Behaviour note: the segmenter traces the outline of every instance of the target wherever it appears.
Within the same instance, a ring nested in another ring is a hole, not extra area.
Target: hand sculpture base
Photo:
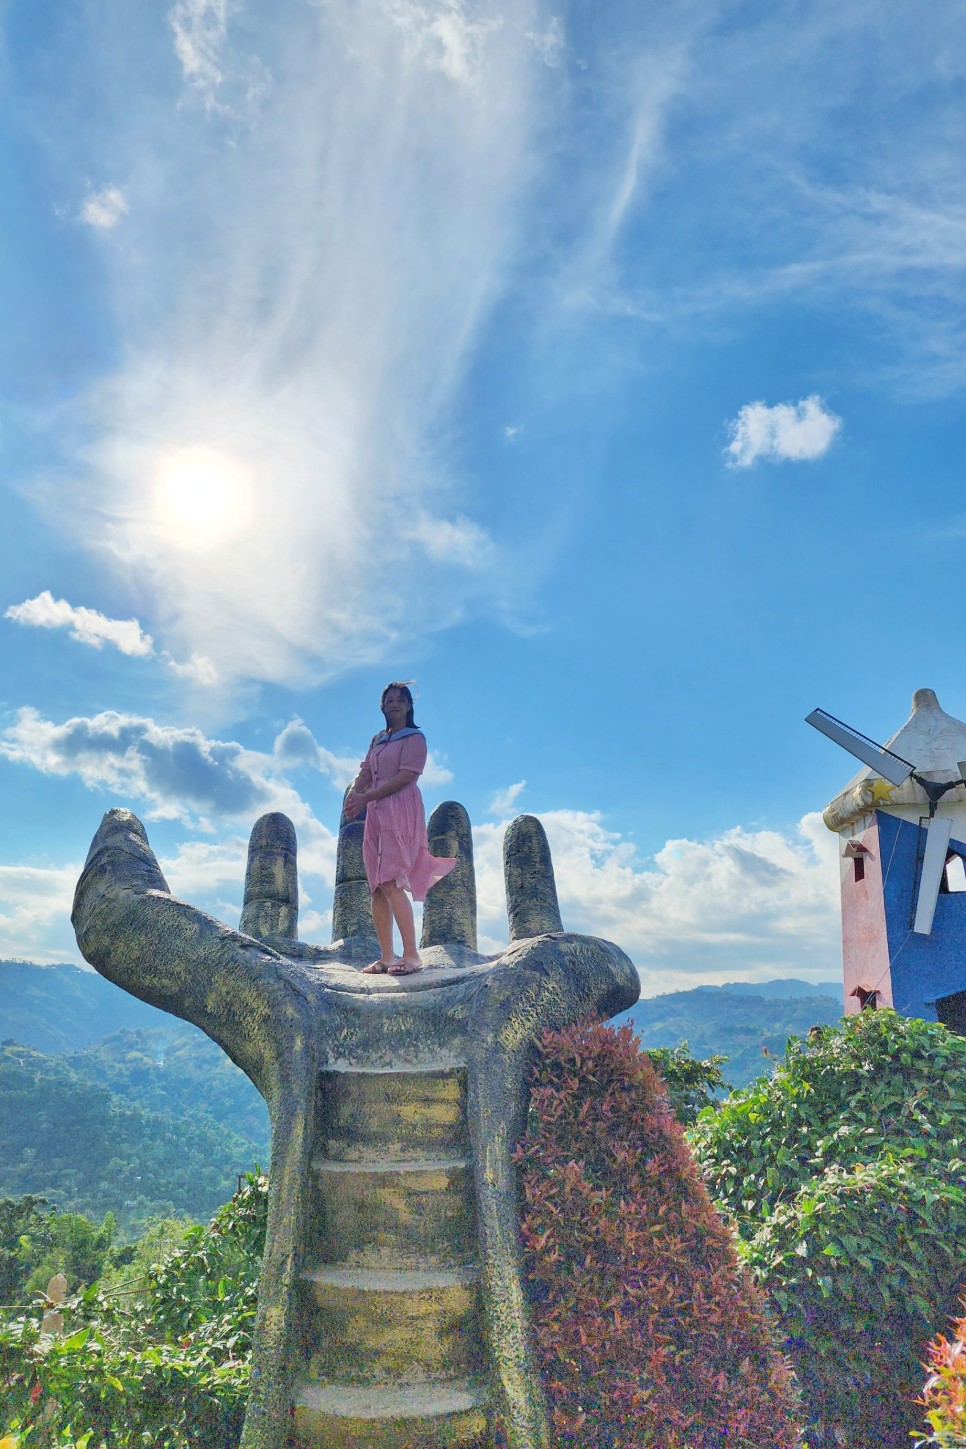
[[[425,972],[402,978],[359,974],[375,947],[361,862],[361,823],[342,822],[331,947],[298,943],[294,830],[283,815],[263,816],[252,833],[241,933],[172,898],[137,818],[112,810],[96,835],[76,895],[74,921],[82,953],[102,974],[142,998],[199,1025],[248,1073],[269,1104],[272,1130],[268,1223],[248,1408],[241,1449],[281,1449],[288,1443],[337,1449],[395,1449],[483,1445],[497,1416],[512,1449],[545,1449],[549,1439],[543,1394],[531,1363],[512,1152],[526,1119],[528,1066],[540,1032],[592,1013],[605,1018],[633,1004],[640,992],[637,973],[623,951],[596,938],[562,933],[546,836],[532,816],[514,821],[504,842],[511,946],[495,959],[477,953],[471,836],[465,810],[449,802],[430,820],[430,839],[460,863],[426,900],[422,949]]]

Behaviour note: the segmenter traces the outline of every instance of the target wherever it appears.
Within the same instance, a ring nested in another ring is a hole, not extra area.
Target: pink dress
[[[455,858],[435,857],[429,853],[424,806],[415,778],[393,794],[367,804],[363,840],[363,858],[370,889],[392,882],[409,891],[415,901],[423,901],[429,889],[452,870],[457,863]],[[373,739],[357,780],[360,791],[378,785],[406,769],[421,775],[428,755],[425,737],[417,730],[411,728],[392,738],[385,731]]]

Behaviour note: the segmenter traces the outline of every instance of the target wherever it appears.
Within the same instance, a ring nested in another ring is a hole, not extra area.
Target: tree
[[[914,1404],[927,1340],[952,1313],[962,1272],[961,1242],[966,1231],[964,1136],[966,1129],[966,1041],[940,1026],[878,1010],[811,1032],[808,1041],[791,1041],[775,1073],[729,1098],[718,1111],[701,1113],[692,1139],[716,1200],[735,1216],[745,1260],[774,1303],[804,1392],[811,1445],[837,1444],[844,1433],[851,1449],[902,1449],[920,1419]]]

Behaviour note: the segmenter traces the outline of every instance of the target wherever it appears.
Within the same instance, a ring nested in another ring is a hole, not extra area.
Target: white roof
[[[966,760],[966,724],[943,711],[933,690],[921,687],[912,696],[912,711],[906,722],[884,745],[914,766],[917,772],[939,782],[960,778],[959,761]],[[825,809],[824,818],[828,827],[837,831],[875,807],[888,809],[890,805],[926,804],[926,795],[912,779],[878,797],[872,793],[870,782],[880,778],[874,768],[864,766]],[[962,787],[950,793],[950,803],[961,798],[963,791]]]

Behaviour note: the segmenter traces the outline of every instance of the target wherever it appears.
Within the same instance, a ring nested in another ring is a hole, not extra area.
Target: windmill
[[[911,779],[922,788],[928,800],[928,815],[919,819],[923,834],[923,850],[917,860],[917,873],[912,930],[927,937],[931,932],[938,898],[947,861],[952,827],[952,819],[936,817],[936,808],[940,799],[949,791],[966,781],[966,761],[956,762],[960,778],[942,782],[930,781],[910,761],[817,707],[804,720],[864,763],[896,788]]]
[[[883,745],[820,708],[809,714],[807,722],[862,763],[863,767],[822,812],[826,826],[838,835],[842,914],[844,995],[847,1012],[889,1005],[904,1015],[942,1021],[966,1035],[966,722],[945,713],[932,690],[920,689],[913,694],[912,711],[905,723]]]

